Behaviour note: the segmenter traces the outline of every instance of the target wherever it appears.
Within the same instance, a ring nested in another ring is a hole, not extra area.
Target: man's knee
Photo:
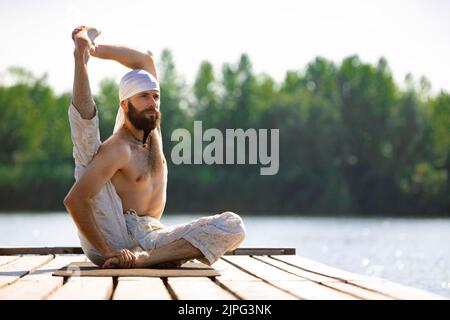
[[[231,228],[230,229],[231,233],[236,237],[236,241],[241,242],[245,239],[246,232],[245,228],[244,223],[241,217],[235,213],[230,211],[226,211],[222,213],[221,212],[220,216],[223,221],[224,225]]]

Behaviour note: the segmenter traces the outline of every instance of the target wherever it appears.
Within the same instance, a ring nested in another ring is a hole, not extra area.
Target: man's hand
[[[91,54],[95,53],[95,47],[94,40],[101,32],[95,28],[83,26],[79,26],[73,30],[72,34],[72,38],[75,44],[75,48],[74,55],[77,56],[83,57],[86,64]]]
[[[126,249],[113,249],[113,250],[105,255],[105,257],[106,261],[102,267],[103,268],[132,268],[135,266],[136,256],[130,250]]]

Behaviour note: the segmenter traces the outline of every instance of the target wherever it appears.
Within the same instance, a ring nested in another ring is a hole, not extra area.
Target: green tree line
[[[432,95],[430,83],[424,77],[415,82],[409,74],[401,86],[395,82],[386,60],[382,58],[375,64],[364,63],[356,56],[349,56],[339,64],[319,56],[300,70],[288,71],[280,84],[267,74],[255,74],[249,56],[243,53],[237,62],[223,64],[219,73],[208,60],[201,63],[194,84],[187,84],[177,72],[171,51],[163,50],[160,61],[162,128],[165,152],[169,168],[167,212],[211,212],[229,210],[244,213],[358,214],[370,216],[383,215],[450,215],[450,95],[444,91]],[[72,93],[57,94],[47,83],[46,76],[38,77],[21,68],[10,68],[6,72],[15,79],[10,85],[0,84],[0,210],[63,210],[62,200],[73,183],[72,147],[67,113]],[[203,120],[203,130],[216,127],[223,132],[228,128],[279,129],[279,172],[275,175],[262,177],[259,173],[260,165],[174,165],[170,159],[171,150],[179,142],[171,140],[171,133],[179,127],[193,132],[194,120]],[[95,99],[99,112],[101,137],[104,141],[112,132],[118,105],[117,82],[105,78]]]

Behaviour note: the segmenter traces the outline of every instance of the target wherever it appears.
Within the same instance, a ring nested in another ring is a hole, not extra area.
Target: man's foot
[[[72,38],[75,44],[75,52],[81,53],[85,53],[85,58],[89,58],[89,54],[95,53],[95,45],[94,41],[102,32],[93,27],[79,26],[73,30],[72,34]]]
[[[133,247],[132,252],[136,258],[134,265],[134,268],[143,268],[147,267],[151,265],[150,257],[152,250],[145,251],[140,247],[138,246],[134,248]]]
[[[178,267],[190,260],[183,260],[155,263],[152,254],[153,249],[145,251],[140,246],[133,248],[132,253],[135,255],[136,259],[134,264],[134,268],[143,268],[153,266],[153,267],[166,268],[173,268]]]
[[[105,268],[133,268],[135,257],[133,253],[129,250],[124,248],[125,249],[113,249],[109,251],[109,252],[105,254],[105,258],[106,260],[102,267]]]

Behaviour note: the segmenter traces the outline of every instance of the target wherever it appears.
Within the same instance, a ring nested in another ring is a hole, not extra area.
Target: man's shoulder
[[[117,161],[121,161],[128,160],[131,155],[131,149],[128,143],[119,136],[114,134],[102,143],[99,149],[99,154],[100,152],[106,156],[114,157]]]

